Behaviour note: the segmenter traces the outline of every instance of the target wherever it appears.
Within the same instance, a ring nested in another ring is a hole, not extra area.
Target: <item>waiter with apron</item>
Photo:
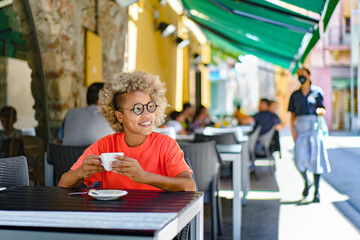
[[[313,202],[320,202],[319,183],[321,174],[325,172],[330,172],[330,166],[328,161],[327,152],[323,144],[323,135],[318,123],[318,116],[324,116],[325,112],[325,109],[322,90],[318,87],[313,85],[310,80],[310,72],[307,68],[298,69],[298,78],[301,84],[301,88],[293,92],[290,98],[288,109],[291,113],[291,129],[293,138],[295,142],[295,163],[297,168],[300,172],[305,182],[305,186],[302,194],[304,198],[308,196],[311,185],[308,180],[307,171],[314,173],[314,180],[315,192]]]

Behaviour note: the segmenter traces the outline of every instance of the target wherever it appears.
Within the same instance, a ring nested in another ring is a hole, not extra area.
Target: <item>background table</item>
[[[238,125],[238,127],[240,127],[244,135],[248,135],[249,133],[253,131],[254,127],[253,125]]]
[[[0,192],[0,235],[6,239],[104,239],[171,239],[179,232],[194,218],[192,229],[196,231],[191,234],[198,239],[203,239],[203,192],[175,192],[131,191],[120,199],[112,201],[100,201],[86,195],[67,196],[75,189],[63,189],[55,187],[20,187]],[[83,191],[89,189],[77,189],[74,191]]]

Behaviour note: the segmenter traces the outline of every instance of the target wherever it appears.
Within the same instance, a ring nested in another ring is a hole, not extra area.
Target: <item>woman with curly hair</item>
[[[194,191],[195,187],[190,170],[184,159],[183,153],[176,141],[168,136],[152,132],[153,126],[159,126],[164,122],[167,103],[165,96],[165,87],[158,77],[144,72],[134,72],[130,73],[121,73],[112,77],[105,85],[99,94],[99,110],[116,133],[100,139],[88,148],[68,172],[64,173],[59,182],[60,187],[70,188],[77,187],[82,183],[90,186],[99,181],[102,188],[139,189],[148,190],[183,191]],[[125,156],[115,156],[116,160],[111,163],[111,171],[105,171],[101,164],[100,155],[107,152],[123,152]]]

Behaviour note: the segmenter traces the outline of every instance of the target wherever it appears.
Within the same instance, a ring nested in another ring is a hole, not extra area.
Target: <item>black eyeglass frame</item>
[[[132,109],[126,109],[131,111],[136,115],[141,115],[144,111],[146,105],[146,107],[147,111],[151,113],[155,112],[158,106],[155,102],[151,100],[152,101],[150,101],[146,104],[139,103],[139,102],[135,104],[134,105]],[[153,111],[150,111],[149,108],[149,104],[150,104],[152,103],[156,104],[153,106],[155,106]],[[137,106],[141,106],[142,108],[141,112],[135,112],[136,105]],[[119,106],[117,110],[121,108],[122,107],[120,107]]]

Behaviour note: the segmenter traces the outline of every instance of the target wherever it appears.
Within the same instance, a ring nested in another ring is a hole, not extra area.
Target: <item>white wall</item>
[[[17,121],[15,124],[15,128],[21,129],[22,128],[29,128],[37,126],[37,122],[35,119],[35,112],[33,108],[34,102],[31,92],[31,70],[28,66],[26,61],[12,58],[6,58],[7,64],[7,102],[6,104],[14,107],[17,111]],[[2,126],[0,123],[0,127],[2,130]]]

